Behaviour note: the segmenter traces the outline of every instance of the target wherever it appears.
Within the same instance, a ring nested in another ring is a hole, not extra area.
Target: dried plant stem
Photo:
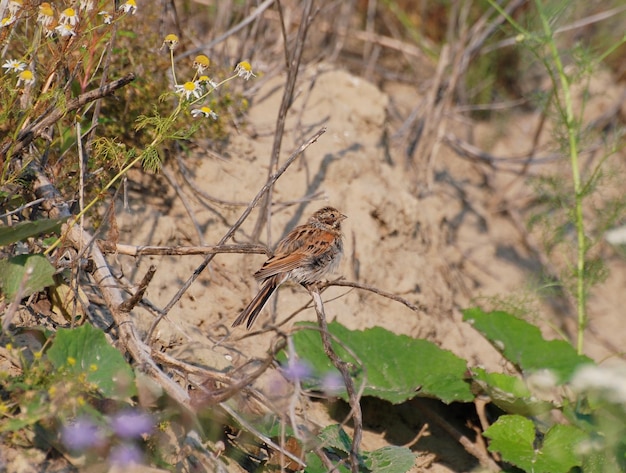
[[[322,299],[319,290],[316,286],[310,286],[308,289],[313,299],[315,309],[317,315],[324,352],[331,362],[342,375],[348,396],[348,400],[351,410],[354,431],[350,454],[351,471],[354,473],[359,473],[359,447],[362,439],[363,429],[362,410],[361,412],[360,400],[354,385],[347,363],[340,359],[332,347]]]
[[[249,244],[217,245],[193,246],[139,246],[115,243],[99,239],[98,243],[100,248],[103,253],[108,254],[112,253],[137,257],[145,255],[159,255],[163,256],[170,255],[177,255],[181,256],[226,253],[263,254],[268,254],[268,249],[265,245]]]
[[[298,73],[308,29],[313,19],[311,13],[313,6],[313,0],[307,0],[302,13],[302,21],[299,28],[294,48],[290,58],[287,78],[279,111],[276,124],[273,144],[268,172],[268,180],[278,167],[287,114],[293,102],[293,96]],[[264,196],[259,217],[256,223],[252,236],[254,241],[258,239],[265,224],[267,223],[268,236],[267,241],[271,241],[270,226],[273,184]],[[288,37],[283,39],[287,45]]]

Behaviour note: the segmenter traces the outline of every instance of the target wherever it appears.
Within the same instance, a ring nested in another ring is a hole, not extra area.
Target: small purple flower
[[[110,426],[117,436],[125,439],[136,438],[140,437],[144,434],[149,434],[152,430],[154,426],[154,422],[151,416],[143,412],[130,410],[126,410],[116,414],[110,421]]]
[[[324,392],[329,395],[336,395],[342,392],[345,388],[345,384],[342,376],[338,372],[332,371],[328,371],[323,377],[321,381],[321,387]]]
[[[126,445],[117,445],[111,448],[108,459],[111,465],[126,466],[133,464],[139,464],[143,463],[143,455],[141,450],[135,445],[130,444]]]
[[[303,361],[297,359],[293,359],[288,362],[286,366],[283,366],[282,371],[285,377],[289,380],[293,382],[299,382],[304,379],[311,377],[312,373],[312,369],[309,364]]]
[[[98,445],[102,443],[104,439],[103,431],[89,418],[85,417],[77,418],[73,423],[62,426],[61,435],[63,444],[70,450],[77,451],[81,451]]]

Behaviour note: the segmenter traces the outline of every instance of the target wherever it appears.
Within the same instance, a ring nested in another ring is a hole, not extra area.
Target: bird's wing
[[[263,280],[277,274],[287,272],[302,266],[311,260],[326,252],[335,240],[335,236],[323,229],[300,226],[291,231],[277,246],[274,256],[270,257],[258,271],[253,276],[258,280]]]

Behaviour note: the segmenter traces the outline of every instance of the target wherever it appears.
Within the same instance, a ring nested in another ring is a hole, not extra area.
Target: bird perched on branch
[[[306,223],[295,228],[284,238],[277,245],[273,256],[268,259],[254,275],[257,280],[262,282],[262,287],[258,293],[232,324],[233,327],[243,324],[247,320],[246,326],[249,329],[271,296],[281,284],[288,280],[294,281],[306,286],[321,281],[325,275],[335,270],[339,264],[343,253],[341,222],[347,217],[332,207],[324,207],[315,212]]]

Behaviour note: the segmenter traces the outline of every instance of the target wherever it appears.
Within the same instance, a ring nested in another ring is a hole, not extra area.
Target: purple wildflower
[[[98,445],[102,443],[104,439],[103,431],[89,418],[85,417],[77,418],[73,423],[62,426],[61,435],[63,444],[70,450],[77,451],[81,451]]]
[[[304,379],[311,377],[312,373],[312,369],[310,365],[304,361],[293,359],[288,362],[286,366],[283,366],[282,371],[285,377],[289,380],[293,382],[299,382]]]
[[[108,460],[111,465],[126,466],[133,464],[139,464],[143,463],[143,455],[140,449],[135,445],[130,444],[126,445],[115,445],[110,451]]]
[[[324,392],[328,395],[336,395],[342,392],[345,388],[344,381],[342,377],[338,372],[334,371],[328,371],[323,377],[321,381],[321,387]]]
[[[154,422],[151,416],[143,412],[131,410],[126,410],[116,414],[110,421],[110,426],[117,436],[126,439],[136,438],[140,437],[144,434],[149,434],[152,430],[154,426]]]

